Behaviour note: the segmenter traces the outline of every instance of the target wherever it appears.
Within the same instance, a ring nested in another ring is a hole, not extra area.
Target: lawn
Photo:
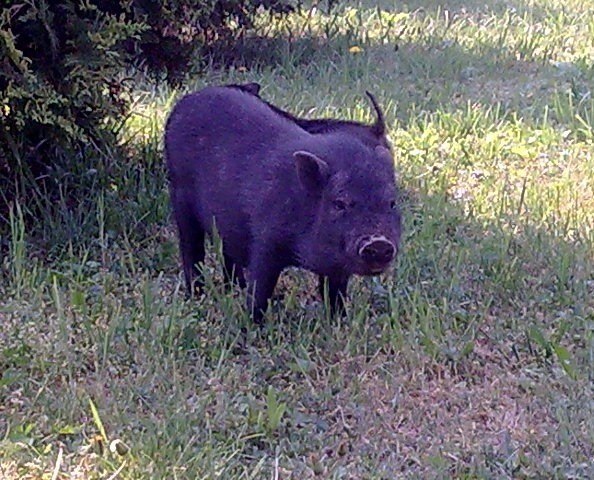
[[[594,49],[594,2],[543,0],[368,0],[343,2],[331,13],[313,9],[281,21],[260,20],[262,38],[280,32],[282,39],[245,41],[253,61],[191,73],[181,89],[175,90],[140,79],[135,94],[135,106],[122,131],[119,148],[91,151],[88,159],[54,175],[65,194],[49,199],[41,191],[14,209],[2,228],[0,283],[0,478],[5,479],[451,479],[594,479]],[[254,328],[244,310],[242,291],[224,292],[216,239],[209,250],[204,295],[196,301],[185,300],[161,148],[162,126],[176,97],[209,83],[259,81],[263,97],[296,114],[370,121],[373,117],[363,91],[372,90],[386,111],[400,184],[404,229],[401,253],[393,271],[376,279],[356,279],[349,288],[348,314],[342,319],[327,319],[311,274],[297,269],[284,273],[263,329]],[[32,226],[22,220],[33,205],[40,218]],[[242,328],[248,328],[247,345],[238,349]]]

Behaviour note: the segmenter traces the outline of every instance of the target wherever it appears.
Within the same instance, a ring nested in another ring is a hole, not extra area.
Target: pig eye
[[[335,210],[341,212],[346,210],[347,208],[347,204],[346,202],[342,200],[337,199],[333,201],[333,206]]]

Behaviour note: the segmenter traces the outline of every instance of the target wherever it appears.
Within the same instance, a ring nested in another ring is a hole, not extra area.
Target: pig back
[[[191,211],[200,222],[206,231],[211,231],[213,218],[229,254],[240,264],[246,265],[252,238],[251,228],[254,211],[259,210],[273,184],[279,183],[294,186],[295,168],[289,145],[305,143],[310,135],[288,120],[276,114],[254,96],[238,90],[225,88],[210,87],[184,97],[176,104],[167,122],[165,134],[165,154],[169,173],[171,194],[174,208],[183,204],[184,211]]]

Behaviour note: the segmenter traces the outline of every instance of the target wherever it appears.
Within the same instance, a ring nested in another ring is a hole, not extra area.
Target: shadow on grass
[[[214,47],[210,53],[212,65],[223,67],[233,66],[237,78],[258,79],[258,73],[273,67],[275,74],[263,77],[264,94],[269,90],[282,106],[283,86],[288,82],[303,83],[303,111],[312,111],[327,97],[338,108],[344,107],[343,94],[371,89],[389,101],[398,101],[397,118],[405,123],[420,111],[431,112],[463,108],[466,104],[498,105],[501,117],[519,116],[537,124],[544,118],[549,124],[591,138],[594,119],[594,103],[590,95],[594,85],[594,73],[586,50],[572,54],[577,59],[566,61],[567,52],[578,46],[563,47],[569,22],[581,22],[579,15],[572,17],[561,6],[543,9],[520,2],[494,2],[489,5],[470,2],[432,2],[416,1],[403,4],[401,9],[349,6],[345,5],[323,20],[313,18],[311,28],[300,27],[302,33],[288,37],[281,34],[275,37],[247,37],[226,48]],[[578,115],[586,122],[575,121]]]

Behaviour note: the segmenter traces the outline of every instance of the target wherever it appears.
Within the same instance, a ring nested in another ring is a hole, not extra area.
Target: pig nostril
[[[391,242],[384,240],[376,240],[363,246],[360,250],[360,254],[364,261],[371,263],[385,264],[391,261],[395,254],[395,247]]]

